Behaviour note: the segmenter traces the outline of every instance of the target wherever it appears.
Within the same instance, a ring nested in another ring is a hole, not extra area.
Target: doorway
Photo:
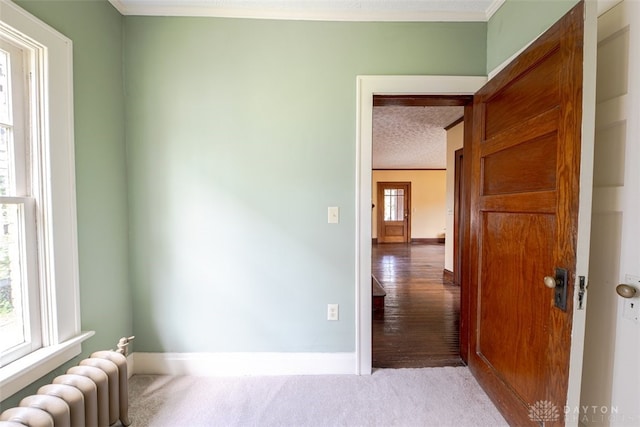
[[[471,95],[481,88],[488,79],[484,76],[358,76],[357,81],[358,102],[357,123],[357,170],[356,207],[358,214],[356,229],[356,254],[357,310],[356,374],[370,374],[372,369],[372,303],[371,290],[372,258],[371,230],[372,212],[371,205],[372,183],[372,145],[373,99],[375,94],[429,94],[439,98],[455,95]]]
[[[470,188],[470,217],[467,221],[469,250],[463,251],[468,262],[464,267],[463,281],[469,281],[471,290],[469,366],[477,380],[511,423],[528,424],[532,421],[560,421],[560,414],[551,419],[532,416],[531,408],[541,402],[578,408],[584,332],[584,308],[581,293],[585,290],[589,232],[592,172],[594,105],[591,101],[595,91],[595,4],[580,2],[475,94],[473,108],[474,131],[471,145],[465,144],[465,175]],[[530,169],[541,177],[532,188],[526,177]],[[523,149],[514,156],[520,163],[513,164],[506,150]],[[535,168],[550,159],[551,168]],[[519,346],[504,352],[506,342]],[[513,98],[519,98],[518,109],[514,109]],[[513,325],[525,325],[524,332]],[[522,174],[525,161],[529,169]],[[549,372],[553,373],[553,381],[549,382]]]
[[[372,177],[373,216],[372,283],[382,287],[386,295],[381,309],[379,295],[374,298],[373,340],[372,349],[373,366],[377,368],[406,368],[452,366],[460,366],[460,288],[443,272],[456,269],[449,263],[445,264],[445,229],[453,229],[453,182],[449,183],[447,170],[454,171],[454,149],[463,146],[462,120],[465,108],[472,100],[470,96],[399,95],[392,96],[374,95]],[[453,246],[453,237],[450,230],[447,245]],[[448,246],[447,254],[450,259],[453,248]],[[442,160],[435,161],[439,152]],[[416,235],[411,231],[415,224]]]

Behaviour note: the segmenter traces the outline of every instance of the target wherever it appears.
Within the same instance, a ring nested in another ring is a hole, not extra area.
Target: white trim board
[[[184,375],[211,376],[261,376],[284,375],[311,375],[354,374],[355,353],[155,353],[135,352],[131,354],[133,374]]]
[[[388,8],[377,7],[364,4],[337,4],[333,2],[315,1],[302,6],[286,7],[282,3],[264,1],[249,7],[239,1],[215,1],[184,2],[176,0],[148,1],[134,0],[108,0],[122,15],[145,16],[180,16],[291,20],[367,22],[487,22],[500,7],[504,4],[505,0],[495,0],[484,10],[453,10],[430,10],[426,7],[417,3],[403,2]]]
[[[94,335],[94,331],[81,332],[78,336],[77,336],[62,343],[50,346],[44,347],[29,354],[4,367],[0,376],[0,401],[9,397],[33,383],[40,378],[82,353],[81,343]]]
[[[464,95],[472,95],[487,82],[486,76],[357,76],[356,123],[356,269],[355,273],[356,311],[356,374],[369,375],[372,368],[371,337],[371,204],[372,186],[371,182],[372,156],[373,94],[395,94]]]

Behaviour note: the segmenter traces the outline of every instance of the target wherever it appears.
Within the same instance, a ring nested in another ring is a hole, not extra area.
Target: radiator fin
[[[128,382],[127,361],[123,351],[100,351],[92,354],[90,358],[82,360],[78,366],[71,367],[66,374],[56,377],[53,382],[38,389],[37,394],[24,398],[17,407],[8,409],[0,414],[0,427],[22,426],[37,427],[107,427],[120,421],[123,426],[131,425],[128,414]],[[134,337],[130,337],[125,343],[129,342]]]

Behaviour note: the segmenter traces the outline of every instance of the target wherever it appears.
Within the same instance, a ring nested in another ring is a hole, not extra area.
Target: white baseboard
[[[134,360],[133,353],[126,356],[127,364],[127,368],[128,378],[132,378],[131,377],[134,373]]]
[[[135,352],[131,354],[133,374],[184,375],[211,376],[307,375],[352,374],[356,374],[356,353],[153,353]]]

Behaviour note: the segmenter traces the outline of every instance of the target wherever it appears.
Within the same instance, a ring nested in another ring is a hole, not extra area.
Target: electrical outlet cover
[[[327,309],[327,320],[335,321],[339,320],[339,305],[337,304],[328,304]]]

